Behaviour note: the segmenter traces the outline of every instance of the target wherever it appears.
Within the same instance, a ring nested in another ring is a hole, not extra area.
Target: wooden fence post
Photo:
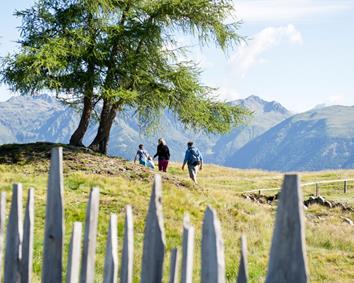
[[[5,225],[6,213],[6,192],[1,192],[0,205],[0,280],[2,283],[3,260],[4,244]]]
[[[182,273],[181,282],[184,283],[192,283],[193,272],[193,268],[194,246],[194,236],[195,232],[194,228],[190,223],[190,219],[188,214],[187,213],[184,217],[183,226],[183,244],[182,265]]]
[[[122,254],[121,268],[120,281],[122,283],[132,283],[133,270],[134,248],[134,238],[133,217],[132,208],[129,204],[126,208],[126,213],[124,233],[124,240]]]
[[[90,195],[87,207],[85,225],[85,231],[83,249],[82,262],[81,271],[80,282],[85,283],[94,283],[95,269],[96,246],[97,230],[98,221],[99,203],[99,188],[93,188],[90,193]]]
[[[308,281],[307,261],[305,247],[304,225],[303,204],[299,175],[285,175],[277,211],[275,226],[273,234],[269,263],[268,272],[266,279],[266,283],[276,283],[280,282],[295,283],[303,283]]]
[[[162,280],[164,256],[165,252],[165,243],[164,224],[162,208],[162,191],[161,176],[156,174],[155,177],[148,211],[145,223],[144,240],[142,263],[141,280],[142,283],[160,283]]]
[[[117,215],[115,214],[111,214],[110,218],[110,222],[108,232],[106,246],[106,253],[104,267],[104,283],[117,283],[118,279],[118,246],[117,223]]]
[[[241,237],[241,251],[240,262],[237,280],[237,283],[247,283],[248,281],[247,261],[247,244],[246,237],[247,236],[243,235]]]
[[[316,197],[319,196],[319,185],[320,184],[316,183],[316,192],[315,193]]]
[[[206,210],[203,222],[202,235],[202,257],[201,278],[201,282],[206,283],[225,283],[225,270],[224,249],[224,245],[221,232],[221,227],[215,211],[209,206]]]
[[[12,192],[12,199],[10,213],[7,226],[6,245],[5,263],[4,282],[7,283],[20,283],[21,279],[21,262],[22,240],[23,235],[22,216],[22,184],[14,184]]]
[[[179,249],[175,248],[171,250],[170,267],[170,274],[169,283],[178,283],[178,261],[179,255],[178,250]]]
[[[72,232],[69,250],[67,265],[67,274],[66,279],[67,277],[67,283],[79,283],[80,269],[81,245],[82,227],[82,223],[80,222],[74,222],[72,230]]]
[[[21,268],[21,283],[31,283],[33,263],[33,247],[34,225],[34,189],[30,188],[28,192],[28,196],[25,214],[23,233],[22,257]]]
[[[347,193],[347,180],[345,180],[344,183],[344,193]]]
[[[46,211],[45,228],[43,252],[42,282],[46,283],[47,282],[56,283],[62,282],[62,263],[64,239],[64,218],[63,181],[62,147],[51,149],[51,160],[48,181]]]

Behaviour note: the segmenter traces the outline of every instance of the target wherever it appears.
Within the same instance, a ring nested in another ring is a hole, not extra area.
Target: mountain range
[[[230,103],[244,106],[253,111],[253,115],[249,118],[246,124],[234,129],[226,135],[207,135],[201,132],[197,133],[185,129],[170,111],[165,111],[157,130],[149,135],[142,133],[132,111],[118,116],[112,129],[109,147],[109,154],[121,156],[128,159],[133,159],[139,143],[143,143],[150,154],[155,154],[157,138],[161,137],[165,138],[170,148],[172,159],[180,162],[183,158],[187,141],[192,139],[203,153],[206,162],[242,168],[258,168],[283,171],[296,170],[316,170],[334,168],[350,168],[354,166],[354,107],[342,106],[334,106],[314,109],[305,113],[294,115],[280,104],[274,101],[268,102],[256,96],[251,96],[245,99],[236,100]],[[38,141],[43,141],[67,143],[76,127],[79,121],[80,115],[75,110],[64,105],[51,96],[43,95],[39,96],[15,96],[4,102],[0,102],[0,144],[9,143],[26,143]],[[88,144],[94,137],[97,127],[96,123],[92,121],[83,143]]]

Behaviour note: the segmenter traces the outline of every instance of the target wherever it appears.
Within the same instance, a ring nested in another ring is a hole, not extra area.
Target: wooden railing
[[[301,187],[315,186],[315,195],[317,196],[319,195],[320,185],[323,184],[328,184],[343,183],[343,193],[347,193],[348,191],[348,183],[350,182],[354,182],[354,179],[350,178],[348,179],[341,179],[331,180],[315,181],[301,184]],[[272,188],[258,189],[244,191],[240,192],[240,194],[255,193],[259,192],[258,193],[270,191],[278,191],[280,190],[277,186],[276,188]]]
[[[270,254],[269,265],[266,282],[293,282],[300,283],[308,281],[303,209],[300,181],[298,175],[285,175],[278,207]],[[64,203],[63,192],[64,188],[62,154],[62,148],[54,148],[51,153],[51,162],[48,181],[42,271],[42,282],[54,283],[63,282],[64,226]],[[22,184],[14,184],[11,207],[7,228],[4,282],[31,282],[34,226],[34,189],[28,189],[28,199],[25,212],[24,223],[22,223]],[[95,282],[95,260],[99,205],[99,188],[93,188],[89,196],[82,246],[82,224],[78,222],[73,223],[71,239],[67,263],[66,282]],[[163,210],[162,203],[162,184],[160,175],[155,175],[150,201],[145,223],[143,253],[141,267],[141,282],[154,283],[162,282],[164,261],[166,252]],[[133,279],[134,260],[133,255],[133,216],[131,207],[127,205],[126,211],[123,246],[121,255],[120,274],[118,272],[117,214],[111,214],[107,236],[103,278],[105,282],[114,282],[130,283]],[[216,211],[210,205],[205,211],[202,229],[201,256],[201,283],[225,283],[225,266],[223,237]],[[182,283],[192,282],[193,271],[194,229],[186,214],[183,225],[182,270],[178,270],[177,260],[179,256],[177,248],[171,251],[171,258],[169,282],[176,283],[180,278]],[[242,235],[241,240],[240,262],[237,282],[247,282],[247,253],[246,236]],[[0,203],[0,260],[3,248],[6,195],[2,192]]]

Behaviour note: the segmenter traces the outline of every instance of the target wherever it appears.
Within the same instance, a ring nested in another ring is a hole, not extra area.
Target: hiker
[[[195,147],[194,148],[193,143],[194,142],[190,141],[187,144],[187,149],[185,155],[184,161],[182,166],[182,170],[184,170],[185,164],[187,164],[190,178],[194,181],[195,184],[197,184],[197,177],[198,169],[202,170],[203,163],[203,159],[202,155],[199,150]]]
[[[159,171],[161,171],[166,172],[168,165],[168,163],[170,158],[170,154],[169,149],[164,139],[160,138],[158,141],[157,151],[153,158],[157,157],[158,155],[158,167]]]
[[[140,143],[139,148],[136,154],[134,159],[134,163],[136,163],[137,158],[139,160],[139,164],[143,165],[144,167],[146,164],[146,162],[149,156],[148,152],[144,149],[144,145]]]
[[[153,160],[151,156],[149,156],[145,164],[145,166],[151,169],[154,169],[155,167]]]

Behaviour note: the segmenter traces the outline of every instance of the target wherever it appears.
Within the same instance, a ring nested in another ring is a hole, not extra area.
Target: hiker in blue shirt
[[[148,152],[144,149],[144,145],[140,143],[139,148],[136,154],[134,159],[134,163],[136,163],[137,158],[139,160],[139,164],[143,165],[144,167],[146,164],[146,162],[149,156]]]
[[[197,177],[198,169],[202,170],[203,163],[203,159],[202,155],[199,150],[195,147],[194,148],[193,143],[194,142],[190,141],[187,144],[187,149],[185,155],[184,161],[182,166],[182,170],[184,170],[185,165],[187,164],[190,178],[194,181],[195,184],[197,184]]]

